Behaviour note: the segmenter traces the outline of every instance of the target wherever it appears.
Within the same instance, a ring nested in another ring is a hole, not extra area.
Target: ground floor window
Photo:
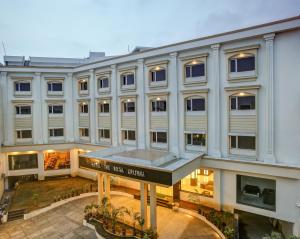
[[[155,131],[156,132],[151,132],[151,142],[154,143],[167,143],[167,132],[163,132]]]
[[[89,137],[89,128],[80,128],[79,131],[80,137]]]
[[[105,140],[110,139],[110,130],[108,129],[99,129],[99,136],[100,140],[107,139]]]
[[[51,128],[53,129],[49,129],[49,136],[52,137],[63,137],[64,135],[64,129],[62,128]]]
[[[230,148],[233,149],[253,150],[255,150],[255,136],[230,136]]]
[[[274,180],[249,176],[237,175],[237,185],[236,183],[237,189],[236,191],[237,195],[237,203],[239,203],[252,206],[269,210],[275,211],[276,207],[276,181]]]
[[[49,151],[44,154],[44,166],[45,170],[52,170],[65,169],[70,168],[70,152],[68,151]]]
[[[14,170],[29,169],[38,168],[38,155],[36,154],[20,154],[16,155],[10,155],[8,156],[9,166],[9,170]]]
[[[132,145],[130,144],[135,144],[136,137],[135,130],[122,130],[122,135],[123,143],[125,144]]]
[[[200,194],[201,196],[212,197],[213,197],[214,193],[214,171],[209,169],[205,169],[201,168],[196,170],[181,180],[181,190],[189,192],[196,193]]]

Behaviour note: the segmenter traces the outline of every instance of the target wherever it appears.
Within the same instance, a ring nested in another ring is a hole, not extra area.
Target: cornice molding
[[[229,48],[222,50],[226,53],[230,53],[242,51],[247,50],[251,50],[260,48],[261,45],[259,44],[253,44],[255,45],[243,46],[239,47]]]
[[[261,88],[261,85],[259,84],[255,85],[243,85],[239,86],[225,87],[224,88],[225,91],[229,91],[240,90],[250,90],[257,89]]]

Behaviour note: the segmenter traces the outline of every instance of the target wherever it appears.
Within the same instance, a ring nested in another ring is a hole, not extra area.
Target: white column
[[[1,72],[0,81],[0,96],[3,96],[1,97],[0,98],[0,129],[1,127],[0,134],[0,149],[1,147],[1,146],[4,141],[4,109],[8,108],[4,106],[7,105],[3,103],[6,102],[4,98],[5,98],[5,92],[7,89],[8,88],[4,88],[4,83],[6,80],[7,72]]]
[[[98,191],[98,205],[102,205],[101,204],[104,194],[103,185],[104,179],[104,175],[103,173],[99,173],[98,171],[97,175]]]
[[[267,137],[267,154],[266,161],[275,163],[276,159],[275,160],[274,149],[274,50],[273,45],[275,34],[273,33],[271,34],[265,35],[264,38],[266,42],[266,66],[267,78],[266,76],[267,82],[267,97],[266,104],[267,102],[266,113],[266,123],[265,127],[267,131],[266,133]]]
[[[64,88],[65,102],[64,106],[65,118],[65,134],[66,142],[74,142],[74,118],[73,113],[74,105],[73,100],[74,102],[73,96],[74,92],[73,87],[73,77],[72,73],[68,73],[64,83]]]
[[[96,116],[95,97],[96,97],[95,78],[94,69],[90,69],[89,72],[90,75],[89,80],[89,87],[91,100],[90,101],[89,109],[90,123],[90,127],[89,132],[90,130],[90,135],[91,143],[94,144],[96,143],[96,122],[97,118]]]
[[[48,142],[48,121],[48,110],[47,105],[45,100],[46,96],[45,97],[46,91],[46,86],[45,82],[44,77],[40,77],[40,104],[41,120],[40,118],[41,123],[42,135],[41,134],[42,139],[42,143],[47,144]],[[34,129],[34,126],[33,127]]]
[[[109,200],[110,198],[110,175],[106,174],[108,175],[105,175],[105,195]]]
[[[214,103],[214,115],[213,120],[214,130],[214,134],[211,136],[214,137],[214,141],[213,156],[217,157],[221,157],[221,141],[220,120],[220,116],[221,118],[220,109],[220,59],[220,55],[219,51],[220,47],[219,43],[211,46],[212,50],[212,59],[213,63],[212,79],[214,83],[214,89],[212,92]]]
[[[33,143],[36,144],[42,144],[43,142],[43,130],[42,121],[42,102],[41,100],[42,96],[41,87],[42,89],[41,82],[41,73],[36,71],[34,79],[32,83],[33,106],[33,129],[32,127],[33,133]]]
[[[178,70],[177,64],[178,66],[177,57],[177,52],[175,52],[170,54],[170,62],[169,69],[168,80],[170,87],[170,91],[171,93],[168,100],[169,101],[168,105],[169,115],[169,128],[168,132],[170,151],[176,155],[178,158],[179,154],[179,129],[178,124],[179,120],[178,113],[178,79],[177,68]]]
[[[15,144],[15,132],[14,125],[15,115],[15,111],[14,106],[11,101],[13,97],[14,93],[14,89],[12,80],[9,76],[8,77],[6,72],[1,72],[1,76],[2,92],[4,97],[3,98],[3,116],[4,116],[3,120],[3,124],[4,128],[3,127],[4,133],[4,145],[11,145]]]
[[[116,65],[111,65],[111,91],[112,95],[111,106],[112,126],[112,146],[118,146],[118,136],[119,132],[118,121],[118,93],[117,76],[117,72]]]
[[[73,95],[73,123],[74,121],[73,127],[74,141],[77,142],[79,141],[79,108],[77,99],[78,99],[77,81],[77,78],[73,75],[72,83]]]
[[[140,200],[141,206],[141,217],[145,220],[144,227],[144,228],[148,228],[148,224],[147,209],[147,205],[148,189],[148,184],[141,182],[140,184],[140,188],[141,202]]]
[[[156,196],[156,184],[150,183],[150,221],[151,225],[150,226],[152,230],[156,233],[157,231],[157,213]]]
[[[78,151],[79,150],[75,148],[70,150],[70,164],[71,176],[74,177],[78,175],[79,167]]]
[[[43,151],[39,151],[38,154],[38,180],[43,180],[45,179],[44,172],[44,155]]]
[[[138,60],[137,81],[137,91],[139,95],[138,94],[137,101],[137,110],[136,108],[137,114],[137,130],[138,138],[137,136],[138,142],[138,148],[141,149],[145,149],[146,145],[146,140],[145,115],[145,109],[146,111],[145,102],[145,90],[144,69],[144,59],[140,59]]]

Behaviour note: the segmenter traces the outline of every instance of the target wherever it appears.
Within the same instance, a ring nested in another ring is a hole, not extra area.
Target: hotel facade
[[[103,53],[91,53],[89,58],[83,59],[37,57],[4,56],[4,65],[0,66],[0,108],[0,151],[1,195],[4,189],[10,189],[17,180],[43,180],[48,177],[64,175],[81,176],[97,180],[97,173],[80,165],[80,155],[87,156],[110,149],[132,149],[143,150],[160,159],[160,153],[170,155],[175,158],[197,158],[185,171],[181,171],[172,182],[170,188],[157,181],[156,192],[183,201],[189,201],[189,194],[196,194],[203,205],[236,213],[247,212],[279,220],[284,232],[300,236],[300,97],[300,16],[288,19],[156,48],[138,47],[129,54],[118,56],[107,56]],[[111,175],[111,183],[140,190],[140,181],[125,176]]]

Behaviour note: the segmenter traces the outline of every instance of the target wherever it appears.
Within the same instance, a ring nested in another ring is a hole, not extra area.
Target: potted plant
[[[226,226],[223,232],[224,236],[228,239],[233,239],[235,234],[235,233],[234,229],[230,226]]]

